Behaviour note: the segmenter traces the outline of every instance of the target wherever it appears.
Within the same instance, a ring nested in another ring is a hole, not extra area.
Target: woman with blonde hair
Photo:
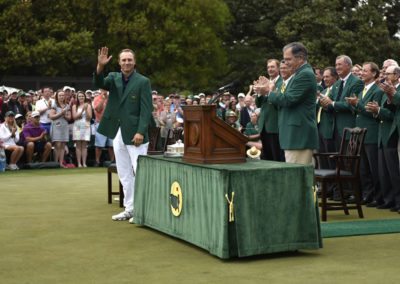
[[[59,162],[61,168],[65,168],[64,163],[65,146],[69,139],[69,130],[68,121],[71,117],[71,113],[69,105],[65,101],[65,92],[59,89],[56,93],[54,102],[49,113],[49,117],[52,121],[50,134],[52,142],[54,142],[55,152],[55,161]]]
[[[23,146],[16,145],[19,140],[19,133],[17,130],[17,126],[15,120],[15,113],[12,111],[8,111],[5,115],[5,121],[0,126],[0,139],[3,143],[3,145],[6,151],[10,151],[11,153],[10,162],[6,169],[13,170],[19,170],[17,163],[23,154],[24,150]]]
[[[87,157],[87,145],[90,140],[91,131],[90,128],[90,121],[92,117],[92,109],[90,103],[87,102],[85,94],[80,91],[77,94],[77,98],[76,102],[72,105],[72,116],[74,120],[73,129],[73,139],[76,144],[76,153],[77,163],[78,167],[87,167],[86,163]]]

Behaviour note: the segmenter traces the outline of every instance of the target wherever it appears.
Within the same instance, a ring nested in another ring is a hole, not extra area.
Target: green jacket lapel
[[[122,77],[122,73],[116,73],[116,75],[114,77],[114,82],[118,92],[118,96],[121,98],[122,97],[123,89]]]

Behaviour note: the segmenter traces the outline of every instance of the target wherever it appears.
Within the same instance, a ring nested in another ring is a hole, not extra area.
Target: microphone
[[[217,96],[216,96],[208,102],[208,104],[212,104],[214,103],[223,95],[224,91],[226,91],[234,88],[238,85],[238,81],[236,80],[228,84],[221,87],[217,90],[218,94]]]

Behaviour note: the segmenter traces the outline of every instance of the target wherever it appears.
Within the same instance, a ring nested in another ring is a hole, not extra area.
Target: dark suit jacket
[[[152,116],[152,112],[153,108],[152,103],[151,88],[149,79],[136,72],[133,73],[124,91],[121,72],[111,72],[105,79],[103,74],[98,75],[94,72],[94,84],[96,88],[101,88],[109,91],[109,99],[98,129],[99,133],[111,138],[115,137],[119,128],[121,128],[122,137],[125,145],[133,145],[132,139],[137,132],[145,136],[143,143],[148,143],[148,129]]]
[[[316,111],[315,106],[316,90],[317,86],[314,72],[309,64],[303,64],[295,73],[289,82],[283,94],[278,91],[272,92],[268,95],[268,100],[280,108],[279,115],[281,118],[279,125],[279,141],[282,149],[287,150],[318,149],[318,135],[316,119]]]
[[[378,144],[378,138],[379,124],[380,120],[374,117],[372,113],[365,110],[365,105],[369,102],[375,101],[380,102],[382,101],[383,91],[374,83],[367,92],[363,99],[362,96],[363,90],[358,95],[359,100],[355,108],[356,114],[356,126],[362,128],[367,128],[367,132],[366,134],[364,144]]]
[[[256,98],[256,104],[258,108],[261,108],[260,114],[258,120],[258,127],[261,133],[264,128],[268,133],[278,133],[278,107],[274,105],[270,102],[268,102],[268,98],[265,96],[260,96]],[[283,82],[281,75],[278,79],[275,83],[277,92],[279,91]]]
[[[241,124],[242,128],[246,128],[246,125],[251,121],[250,116],[248,112],[247,107],[243,107],[240,111],[240,126]]]

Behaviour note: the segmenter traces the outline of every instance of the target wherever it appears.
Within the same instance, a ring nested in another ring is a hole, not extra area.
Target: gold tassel
[[[227,199],[229,206],[229,222],[234,222],[234,202],[233,204],[234,198],[234,192],[232,192],[232,196],[231,200],[229,200],[228,195],[229,194],[225,194],[225,198]]]

